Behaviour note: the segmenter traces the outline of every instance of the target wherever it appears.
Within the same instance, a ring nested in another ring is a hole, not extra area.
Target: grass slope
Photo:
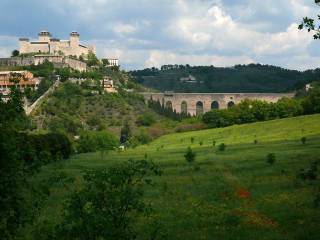
[[[298,180],[296,176],[300,169],[309,167],[311,161],[320,160],[320,114],[295,118],[285,119],[224,128],[168,135],[158,139],[147,146],[143,146],[123,152],[110,152],[106,158],[102,160],[99,153],[77,155],[58,168],[54,165],[45,167],[38,177],[37,181],[42,181],[54,172],[60,171],[79,179],[83,170],[93,168],[103,168],[120,161],[126,160],[130,158],[141,159],[146,155],[160,165],[164,172],[163,176],[155,178],[156,186],[151,189],[147,189],[145,199],[152,202],[155,209],[155,217],[159,219],[168,235],[168,239],[319,239],[320,213],[319,209],[315,208],[313,202],[319,181],[305,182]],[[39,224],[45,221],[52,223],[59,221],[60,209],[64,198],[68,191],[60,186],[51,189],[52,195],[45,210],[39,218]],[[201,169],[196,170],[184,160],[183,155],[189,145],[197,152],[196,163]],[[271,152],[276,154],[276,162],[272,167],[266,163],[266,155]],[[219,152],[212,144],[213,139],[218,143],[227,143],[226,152]],[[144,232],[148,232],[145,222],[151,220],[137,219],[137,224]],[[303,136],[307,137],[307,143],[303,146],[299,139]],[[191,144],[191,136],[196,140]],[[258,144],[253,143],[256,138]],[[140,239],[146,239],[145,235]]]

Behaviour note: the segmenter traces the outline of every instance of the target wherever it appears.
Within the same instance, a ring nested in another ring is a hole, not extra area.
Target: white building
[[[80,44],[80,35],[76,32],[71,32],[69,40],[61,40],[56,38],[52,38],[52,35],[47,31],[42,31],[37,35],[39,36],[38,41],[31,41],[27,38],[19,38],[20,48],[20,54],[35,53],[59,54],[60,55],[62,54],[66,56],[75,56],[79,57],[82,56],[85,58],[87,54],[91,51],[95,53],[95,46],[85,46]]]
[[[106,66],[109,67],[115,66],[119,66],[119,59],[115,58],[107,58],[102,60],[107,60],[108,62]]]
[[[305,91],[307,92],[311,89],[313,88],[311,84],[306,84],[305,87]]]

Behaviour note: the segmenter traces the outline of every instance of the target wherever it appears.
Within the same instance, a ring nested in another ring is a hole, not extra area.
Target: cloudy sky
[[[257,63],[277,65],[288,68],[301,70],[318,67],[320,62],[320,41],[314,41],[311,34],[296,29],[303,16],[316,16],[319,10],[312,0],[47,0],[0,0],[1,12],[0,19],[1,23],[0,32],[0,57],[8,56],[12,50],[18,48],[18,37],[36,38],[39,30],[48,30],[57,38],[66,39],[71,31],[79,31],[82,43],[96,45],[98,57],[119,57],[123,69],[139,69],[153,66],[158,67],[164,64],[176,64],[231,66],[237,64]]]

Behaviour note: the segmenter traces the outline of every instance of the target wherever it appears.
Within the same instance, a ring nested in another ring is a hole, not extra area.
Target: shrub
[[[188,147],[186,154],[184,156],[187,162],[190,163],[194,162],[195,160],[196,154],[192,151],[191,147]]]
[[[254,144],[257,144],[258,142],[259,141],[255,139],[254,142]]]
[[[267,156],[267,163],[271,165],[273,165],[275,163],[276,159],[276,157],[274,153],[269,153]]]
[[[221,143],[218,148],[218,150],[222,152],[225,151],[226,147],[227,146],[223,143]]]
[[[203,141],[200,141],[199,144],[201,147],[203,145]]]
[[[303,137],[302,136],[301,141],[303,145],[307,143],[306,142],[307,138],[305,137]]]
[[[77,149],[79,153],[94,152],[100,150],[110,150],[117,146],[118,145],[118,141],[117,137],[110,133],[106,131],[99,131],[101,132],[93,131],[85,131],[80,134],[80,138],[79,140]]]
[[[214,148],[216,145],[216,141],[214,139],[212,143],[213,145]]]
[[[138,126],[151,126],[154,122],[155,124],[155,119],[153,114],[149,113],[145,113],[143,114],[138,117],[136,122]]]
[[[151,142],[152,139],[151,138],[145,130],[141,130],[138,136],[137,137],[140,143],[142,144],[146,144],[150,142]]]
[[[194,137],[191,137],[191,142],[193,145],[194,141]]]

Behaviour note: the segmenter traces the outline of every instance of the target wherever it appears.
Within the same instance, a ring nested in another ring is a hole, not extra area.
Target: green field
[[[80,180],[83,170],[94,168],[104,168],[119,161],[148,158],[159,164],[163,171],[163,176],[154,178],[156,186],[147,188],[145,200],[151,202],[155,210],[153,218],[158,219],[170,239],[314,239],[320,239],[320,209],[314,206],[314,201],[319,185],[319,180],[303,181],[296,177],[301,168],[308,168],[312,161],[320,160],[320,115],[307,116],[236,126],[225,128],[175,134],[163,136],[150,144],[121,152],[116,151],[108,153],[102,161],[99,153],[77,155],[62,164],[55,164],[44,167],[35,181],[43,181],[54,172],[61,171]],[[69,192],[61,184],[51,188],[52,194],[38,220],[39,226],[45,222],[49,226],[59,221],[60,212],[63,201]],[[191,165],[186,162],[183,155],[189,145],[197,154],[195,163]],[[142,231],[141,239],[145,239],[145,233],[149,231],[147,223],[151,220],[137,219],[137,225]],[[266,161],[267,153],[276,153],[276,163],[271,166]],[[227,146],[225,152],[219,152],[217,146],[224,142]],[[301,137],[308,137],[305,146],[300,141]],[[191,137],[195,138],[192,145]],[[193,165],[199,166],[197,170]],[[215,140],[216,146],[212,146]]]

